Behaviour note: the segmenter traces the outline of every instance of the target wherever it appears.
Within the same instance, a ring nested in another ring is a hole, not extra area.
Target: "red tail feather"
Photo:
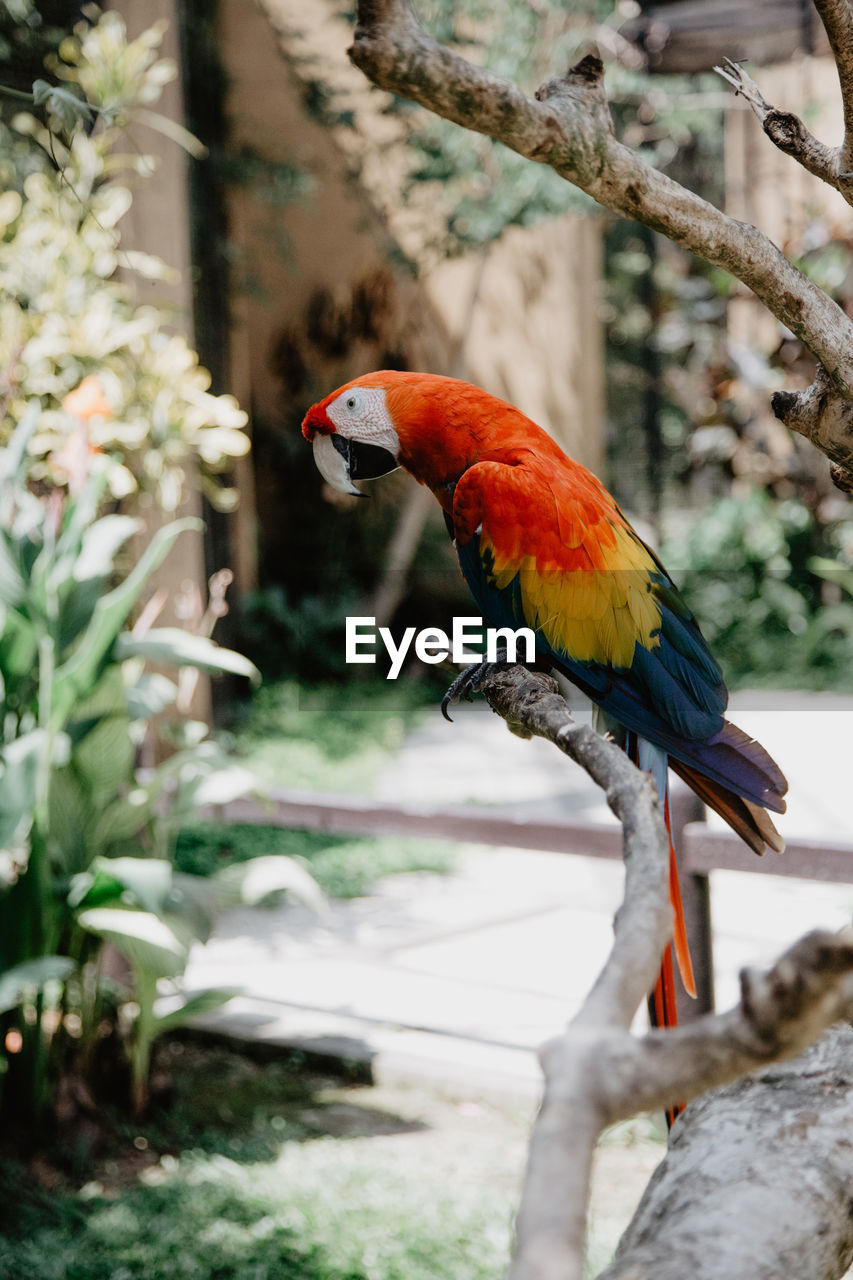
[[[677,866],[671,831],[669,798],[667,790],[664,807],[665,823],[669,837],[670,857],[669,889],[673,915],[673,942],[679,971],[685,990],[691,997],[696,998],[697,994],[684,918]],[[677,1025],[677,1017],[673,1016],[673,1022],[664,1025]]]
[[[672,944],[667,944],[663,956],[658,979],[648,1001],[650,1020],[653,1027],[670,1028],[678,1024]],[[675,1120],[684,1108],[685,1103],[677,1103],[667,1108],[666,1114],[667,1126],[671,1127]]]

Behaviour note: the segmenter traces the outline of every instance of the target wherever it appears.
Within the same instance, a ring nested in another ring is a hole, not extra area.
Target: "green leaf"
[[[88,797],[73,769],[67,767],[52,770],[49,794],[49,835],[52,860],[55,870],[63,876],[72,875],[88,866],[97,848],[93,848],[90,836],[90,823],[97,814],[87,802]]]
[[[35,805],[37,778],[41,754],[48,750],[47,734],[42,730],[33,730],[5,746],[0,753],[0,849],[5,848],[14,838],[20,827],[22,820],[33,813]]]
[[[133,966],[138,966],[156,977],[177,977],[185,970],[191,938],[182,937],[174,926],[153,913],[115,906],[90,908],[79,913],[77,919],[82,928],[112,943]]]
[[[130,736],[128,719],[123,706],[121,715],[106,715],[81,740],[74,750],[73,763],[88,791],[95,811],[110,802],[121,789],[132,782],[135,748]]]
[[[260,782],[254,773],[242,766],[231,764],[226,767],[203,773],[188,781],[181,779],[179,785],[181,793],[178,802],[183,808],[189,802],[195,807],[218,804],[226,804],[246,794],[257,792]]]
[[[256,905],[275,892],[286,891],[318,911],[324,911],[326,904],[325,897],[311,874],[293,858],[280,855],[264,855],[221,869],[211,877],[220,892],[223,906]]]
[[[172,868],[170,863],[158,858],[115,857],[111,858],[98,856],[93,860],[91,871],[94,877],[90,888],[79,902],[84,908],[120,898],[124,901],[124,905],[137,905],[145,911],[160,916],[172,888]],[[136,901],[132,904],[126,900],[124,894],[129,894]]]
[[[151,818],[151,807],[144,791],[135,788],[132,794],[139,802],[132,801],[129,796],[121,795],[107,805],[99,815],[92,830],[92,840],[95,848],[108,851],[110,847],[138,836],[147,825]]]
[[[144,672],[135,683],[126,690],[126,703],[131,720],[148,720],[159,714],[173,704],[177,696],[178,689],[176,684],[160,672]]]
[[[25,594],[25,583],[13,547],[12,541],[5,530],[0,534],[0,601],[11,606],[17,606],[23,601]]]
[[[121,658],[140,657],[154,662],[179,666],[190,666],[211,672],[228,672],[247,677],[255,683],[260,682],[260,673],[248,658],[232,650],[221,647],[207,637],[190,633],[177,628],[153,628],[142,636],[136,637],[126,632],[118,638],[117,653]]]
[[[112,572],[114,559],[117,553],[133,534],[142,528],[142,522],[132,517],[114,514],[103,517],[87,528],[83,534],[81,549],[74,566],[73,575],[78,582],[93,578],[106,577]]]
[[[157,1035],[184,1025],[190,1018],[213,1010],[220,1007],[235,997],[238,991],[221,988],[212,988],[200,992],[184,1000],[182,1004],[155,1019],[153,1035]]]
[[[38,643],[35,631],[30,620],[12,609],[8,609],[3,620],[2,637],[2,655],[0,661],[8,683],[17,682],[35,686],[35,668],[37,659]]]
[[[841,565],[827,557],[815,556],[808,559],[807,566],[808,570],[828,581],[837,583],[853,596],[853,569],[849,566]]]
[[[210,878],[183,873],[175,872],[172,881],[172,889],[168,901],[168,908],[171,915],[181,919],[185,926],[192,929],[195,939],[206,943],[212,934],[216,918],[222,907],[221,897],[217,887]]]
[[[33,100],[36,105],[44,105],[55,125],[70,134],[77,124],[87,121],[95,112],[95,108],[83,98],[73,91],[50,83],[38,78],[33,84]]]
[[[71,656],[57,670],[54,686],[54,715],[59,723],[63,723],[76,699],[89,693],[97,678],[101,663],[114,643],[129,613],[142,591],[149,576],[162,562],[182,531],[203,529],[202,521],[185,517],[158,530],[132,570],[118,586],[98,599],[90,622]]]
[[[73,961],[68,957],[51,955],[20,963],[0,974],[0,1014],[5,1013],[31,998],[50,981],[64,981],[74,968]]]

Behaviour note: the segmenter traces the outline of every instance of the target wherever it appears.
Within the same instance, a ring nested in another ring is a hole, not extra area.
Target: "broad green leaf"
[[[151,912],[116,907],[94,907],[80,912],[77,918],[81,927],[112,943],[134,966],[138,966],[156,977],[177,977],[185,970],[191,939],[180,936],[174,927]]]
[[[0,1014],[5,1013],[29,999],[51,981],[64,981],[75,967],[71,958],[55,955],[50,955],[21,963],[0,973]]]
[[[96,848],[108,851],[110,847],[138,836],[151,818],[151,809],[146,793],[136,787],[130,794],[120,796],[106,806],[97,818],[92,833],[93,843]]]
[[[188,787],[191,791],[191,803],[197,807],[216,804],[225,804],[244,795],[257,791],[259,784],[258,777],[247,768],[234,764],[222,768],[218,768],[211,772],[205,772],[188,784],[182,782],[180,803],[184,804],[190,802],[190,798],[186,791]]]
[[[128,719],[123,707],[122,714],[105,716],[79,743],[74,750],[73,759],[74,766],[86,786],[96,811],[111,801],[120,790],[132,782],[135,748],[130,736]]]
[[[127,688],[125,696],[129,716],[133,720],[148,720],[159,714],[173,704],[177,696],[178,690],[177,685],[161,672],[144,672],[134,684]]]
[[[98,814],[90,804],[84,788],[73,770],[67,767],[52,770],[49,797],[49,826],[52,860],[57,873],[64,876],[73,875],[89,865],[92,857],[98,850],[92,847],[90,824]]]
[[[89,624],[70,658],[61,665],[56,674],[54,686],[54,706],[56,719],[62,724],[77,698],[88,694],[97,677],[100,665],[114,643],[130,611],[144,588],[149,576],[162,562],[181,532],[202,529],[202,522],[194,518],[185,518],[174,522],[158,530],[132,570],[117,587],[99,598]]]
[[[142,636],[136,637],[126,632],[118,638],[117,651],[120,658],[139,657],[162,664],[194,667],[211,672],[227,672],[247,677],[255,683],[259,682],[260,674],[252,662],[244,656],[232,650],[221,647],[208,637],[193,634],[177,628],[152,628]]]
[[[221,988],[212,988],[200,992],[184,1000],[179,1006],[156,1018],[154,1024],[154,1035],[159,1035],[166,1031],[182,1026],[192,1017],[217,1009],[235,997],[237,991]]]
[[[326,903],[323,893],[310,873],[293,858],[280,855],[264,855],[224,868],[213,875],[213,879],[221,893],[223,906],[246,905],[256,905],[272,894],[281,891],[286,891],[318,911],[324,910]]]
[[[114,514],[103,517],[87,528],[83,534],[80,552],[75,564],[73,576],[79,582],[93,578],[106,577],[112,572],[114,559],[118,551],[142,526],[141,522],[133,517]]]
[[[44,730],[33,730],[3,747],[0,753],[0,848],[5,848],[13,839],[20,826],[22,819],[33,812],[35,804],[37,777],[41,755],[48,750],[48,740]]]
[[[162,914],[166,900],[172,889],[172,868],[170,863],[162,859],[143,857],[96,857],[92,864],[95,880],[82,905],[90,902],[92,896],[102,894],[111,882],[118,891],[118,897],[130,893],[136,904],[145,911],[158,915]]]

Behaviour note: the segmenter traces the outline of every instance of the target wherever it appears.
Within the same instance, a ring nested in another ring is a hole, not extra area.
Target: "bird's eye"
[[[357,401],[355,396],[349,396],[345,402],[348,409],[353,410],[356,408]]]

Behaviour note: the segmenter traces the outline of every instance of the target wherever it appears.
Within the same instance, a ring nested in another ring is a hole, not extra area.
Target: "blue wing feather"
[[[630,668],[618,669],[594,662],[578,662],[568,653],[556,650],[539,633],[536,646],[542,657],[550,661],[613,719],[663,751],[748,800],[782,812],[785,779],[766,752],[723,718],[728,696],[722,675],[697,625],[664,570],[651,576],[662,615],[658,643],[653,649],[637,643]],[[488,556],[482,556],[478,533],[457,550],[462,572],[488,626],[519,628],[530,624],[523,611],[519,574],[501,589],[494,585]]]

